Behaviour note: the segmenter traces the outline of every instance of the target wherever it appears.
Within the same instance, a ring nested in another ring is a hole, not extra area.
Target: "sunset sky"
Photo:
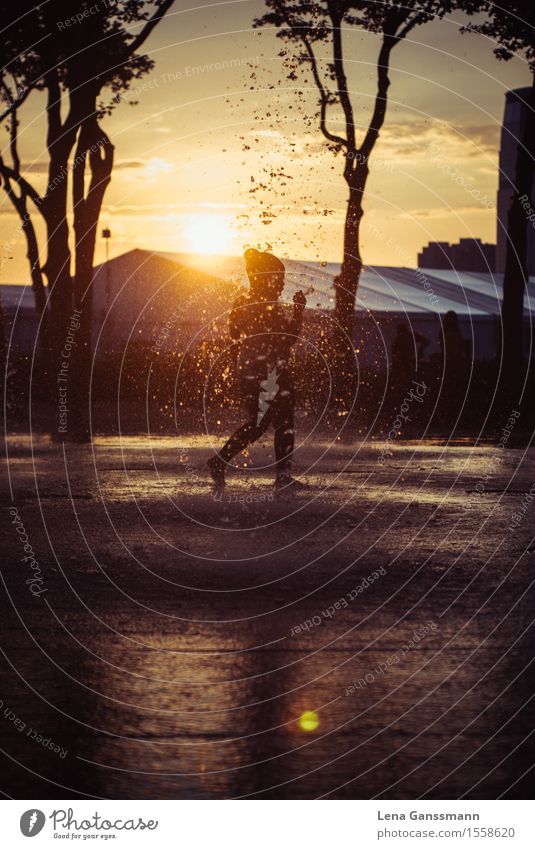
[[[261,0],[231,0],[185,10],[179,1],[155,31],[145,49],[157,63],[153,72],[138,83],[137,106],[120,103],[104,125],[116,148],[117,166],[105,202],[101,225],[112,228],[111,256],[136,247],[165,251],[188,252],[209,249],[226,254],[240,254],[246,244],[270,245],[284,257],[339,261],[346,189],[342,176],[342,161],[324,148],[316,122],[309,119],[315,109],[316,91],[311,82],[288,82],[278,54],[281,44],[272,30],[253,30],[251,21],[265,9]],[[459,34],[458,24],[450,20],[421,26],[392,53],[390,104],[386,123],[372,160],[363,227],[364,262],[389,265],[416,265],[416,254],[428,240],[453,240],[472,235],[494,242],[499,134],[506,90],[531,82],[525,62],[517,58],[506,64],[494,58],[491,42],[480,36]],[[370,116],[378,37],[353,29],[345,34],[347,64],[357,120],[363,124]],[[21,153],[28,175],[41,190],[45,182],[43,96],[34,93],[21,114]],[[26,260],[19,224],[2,192],[2,237],[1,282],[27,282]],[[96,262],[104,260],[103,244],[99,241]],[[479,193],[479,199],[468,192],[467,185]],[[446,170],[456,169],[456,181]]]

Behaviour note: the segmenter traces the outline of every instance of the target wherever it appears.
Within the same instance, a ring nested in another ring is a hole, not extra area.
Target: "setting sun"
[[[185,235],[189,248],[196,253],[209,254],[213,254],[224,253],[230,246],[232,239],[232,233],[228,224],[224,218],[213,215],[198,215],[190,218],[185,230]]]

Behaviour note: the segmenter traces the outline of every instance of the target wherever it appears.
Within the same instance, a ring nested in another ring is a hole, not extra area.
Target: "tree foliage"
[[[83,0],[50,0],[40,5],[23,0],[17,4],[3,0],[0,5],[3,27],[3,61],[0,73],[0,119],[9,134],[0,152],[0,183],[19,217],[26,240],[31,277],[45,341],[60,338],[73,303],[83,304],[78,387],[85,387],[89,363],[92,305],[91,277],[97,228],[104,195],[112,175],[114,148],[101,123],[133,82],[151,70],[154,62],[139,50],[174,0],[100,0],[96,3]],[[19,154],[19,112],[32,92],[42,93],[45,100],[46,134],[43,145],[48,157],[46,189],[41,196],[24,171]],[[33,217],[36,212],[43,217],[46,229],[46,245],[39,246]],[[50,373],[54,372],[57,351],[49,344]],[[69,188],[72,194],[72,225],[68,215]],[[70,231],[74,233],[74,269],[71,252]],[[45,290],[44,275],[49,283]]]
[[[535,72],[535,3],[531,0],[509,0],[505,5],[498,5],[488,0],[483,0],[478,6],[478,11],[485,13],[485,20],[466,27],[468,31],[478,32],[497,42],[494,51],[498,58],[505,60],[511,59],[514,55],[523,54],[527,61],[532,72]]]

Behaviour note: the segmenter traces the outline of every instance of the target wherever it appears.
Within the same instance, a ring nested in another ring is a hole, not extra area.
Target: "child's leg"
[[[229,439],[221,450],[217,455],[223,465],[227,463],[235,456],[250,444],[256,441],[268,428],[273,416],[271,409],[266,412],[260,424],[257,424],[259,405],[259,395],[260,387],[256,381],[254,387],[244,395],[245,408],[248,416],[247,421],[239,428],[235,432]]]
[[[256,441],[262,433],[253,421],[250,420],[243,425],[232,435],[218,454],[222,462],[227,463],[235,456],[246,448],[250,444]]]
[[[281,386],[274,405],[273,418],[275,429],[275,437],[274,442],[276,461],[276,469],[277,477],[290,475],[294,443],[294,418],[295,394],[292,381],[286,375],[281,382]]]

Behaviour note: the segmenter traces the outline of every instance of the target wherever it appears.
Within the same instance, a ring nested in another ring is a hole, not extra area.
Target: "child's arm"
[[[232,309],[229,314],[229,334],[233,340],[238,340],[240,337],[242,332],[241,309],[246,301],[246,295],[241,295],[236,300],[233,305]]]

